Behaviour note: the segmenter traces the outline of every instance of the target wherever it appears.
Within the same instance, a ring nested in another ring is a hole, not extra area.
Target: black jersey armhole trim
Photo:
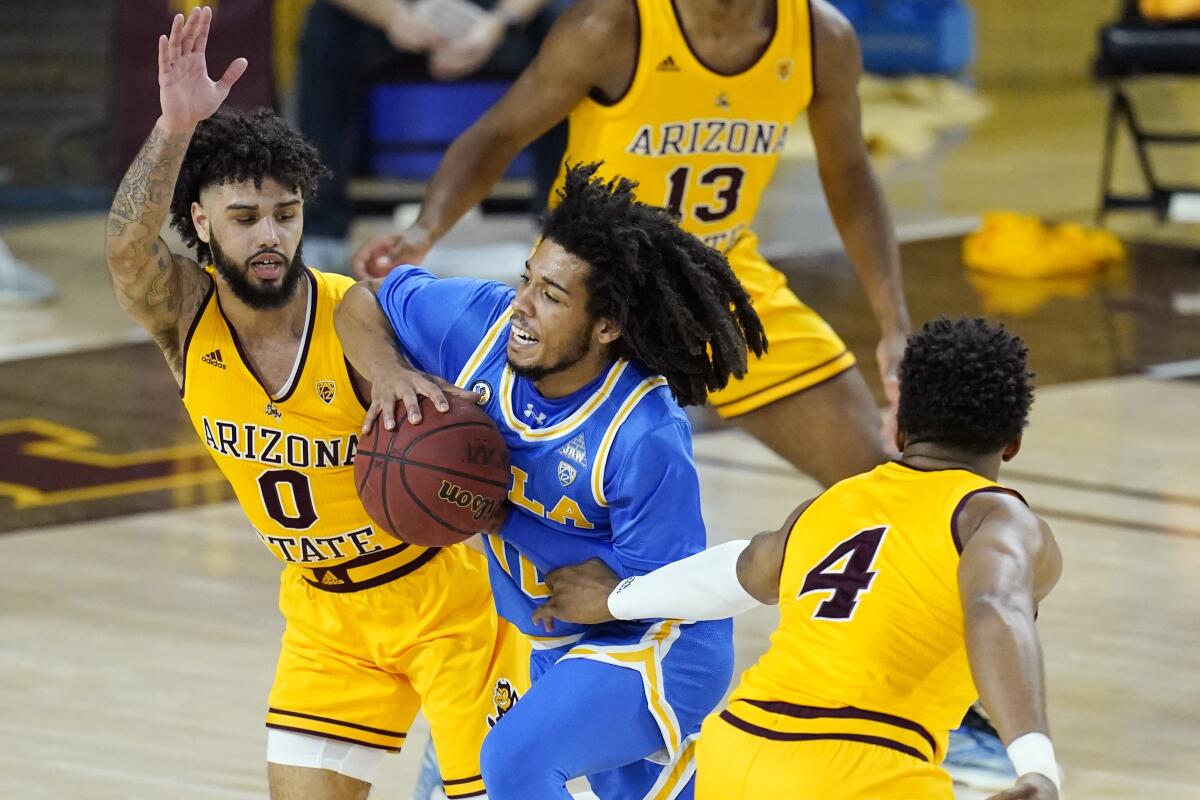
[[[810,84],[811,86],[810,97],[815,99],[817,92],[817,59],[815,25],[815,18],[812,0],[807,0],[809,37],[810,43],[809,57],[810,63]]]
[[[203,299],[186,333],[181,352],[181,377],[179,391],[181,399],[184,397],[186,389],[187,367],[187,357],[192,339],[201,319],[207,308],[215,292],[215,280],[209,275],[209,286]]]
[[[958,528],[958,519],[967,502],[976,495],[986,493],[1001,493],[1015,497],[1028,507],[1028,503],[1020,493],[1007,487],[997,486],[988,486],[973,490],[964,495],[957,504],[951,516],[950,527],[951,536],[957,553],[961,556],[963,552],[963,545]]]
[[[637,78],[639,69],[642,46],[642,23],[638,0],[631,0],[635,17],[635,49],[633,67],[628,82],[621,92],[614,98],[607,98],[598,87],[593,87],[589,90],[588,97],[594,102],[604,107],[614,107],[625,99],[629,94]]]

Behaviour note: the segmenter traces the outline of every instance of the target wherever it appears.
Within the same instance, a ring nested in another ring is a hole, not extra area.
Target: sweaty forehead
[[[200,201],[203,205],[222,207],[232,204],[257,206],[261,208],[271,208],[281,204],[294,202],[303,199],[298,190],[286,187],[273,178],[268,176],[262,179],[261,186],[256,186],[253,180],[229,182],[207,186],[200,192]]]
[[[556,242],[547,238],[540,243],[528,262],[533,277],[546,279],[563,287],[573,293],[584,288],[590,268],[588,263],[569,252]]]

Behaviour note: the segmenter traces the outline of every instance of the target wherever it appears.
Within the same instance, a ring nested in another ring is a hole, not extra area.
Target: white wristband
[[[1045,734],[1034,732],[1022,735],[1008,745],[1007,752],[1018,776],[1033,773],[1041,774],[1051,781],[1061,791],[1061,780],[1051,740]]]
[[[668,564],[648,574],[629,578],[621,582],[609,596],[607,605],[613,617],[620,620],[666,618],[696,620],[709,620],[727,618],[760,605],[743,587],[737,575],[737,561],[750,542],[745,539],[725,543],[679,561]]]

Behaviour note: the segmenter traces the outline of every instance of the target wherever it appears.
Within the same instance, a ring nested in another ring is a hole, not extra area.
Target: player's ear
[[[199,202],[193,202],[190,208],[191,218],[199,239],[206,244],[210,243],[209,220],[203,208]]]
[[[610,344],[618,339],[622,333],[620,324],[614,320],[606,318],[599,318],[595,325],[595,335],[600,344]]]
[[[902,454],[904,450],[906,441],[906,437],[903,431],[902,431],[897,428],[894,435],[894,442],[897,452]]]
[[[1019,437],[1008,444],[1002,452],[1002,461],[1008,462],[1018,454],[1021,448],[1022,442],[1022,437]]]

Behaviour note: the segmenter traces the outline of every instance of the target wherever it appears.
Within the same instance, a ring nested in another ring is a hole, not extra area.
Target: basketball
[[[446,396],[451,408],[445,413],[438,412],[428,398],[420,398],[423,419],[417,426],[408,422],[401,407],[395,430],[387,431],[378,421],[360,441],[354,462],[356,487],[365,509],[376,524],[402,541],[423,546],[444,546],[457,543],[488,527],[489,521],[505,499],[509,482],[509,459],[506,445],[492,420],[471,401]]]

